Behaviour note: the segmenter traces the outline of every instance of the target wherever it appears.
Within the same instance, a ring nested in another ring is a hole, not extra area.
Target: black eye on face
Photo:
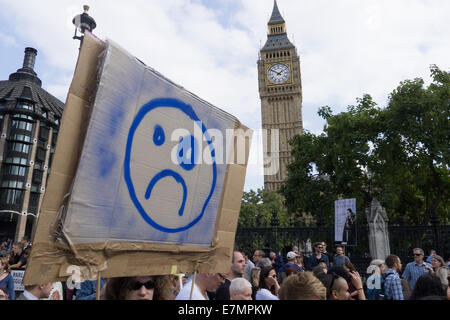
[[[164,144],[165,142],[165,133],[163,129],[160,125],[156,125],[154,129],[153,140],[154,144],[158,146],[160,146]]]

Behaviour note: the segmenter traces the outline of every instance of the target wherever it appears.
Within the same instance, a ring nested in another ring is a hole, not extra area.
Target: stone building
[[[291,146],[287,143],[295,136],[303,133],[302,114],[302,93],[300,61],[296,48],[287,37],[285,21],[281,15],[275,0],[272,14],[268,24],[268,37],[267,41],[261,50],[258,62],[258,75],[262,117],[262,128],[267,131],[267,138],[264,144],[264,154],[265,170],[264,185],[265,189],[271,191],[279,189],[287,179],[286,165],[292,161]],[[269,170],[267,163],[271,163]]]
[[[0,147],[0,240],[4,238],[13,238],[17,241],[22,239],[24,235],[31,237],[37,218],[42,201],[52,161],[59,126],[64,104],[42,88],[42,83],[34,70],[37,50],[32,48],[26,48],[23,66],[9,76],[9,80],[0,82],[0,126],[1,130]]]

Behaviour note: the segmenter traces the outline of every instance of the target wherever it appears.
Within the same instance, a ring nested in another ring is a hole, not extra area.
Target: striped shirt
[[[404,300],[402,287],[401,280],[399,275],[396,271],[392,269],[388,269],[386,273],[384,288],[385,288],[385,298],[388,300]]]
[[[414,261],[412,262],[407,264],[407,265],[404,272],[403,273],[402,278],[407,280],[410,286],[411,291],[413,290],[416,282],[419,277],[424,274],[429,272],[429,270],[425,269],[425,265],[427,265],[430,267],[432,266],[425,262],[423,262],[420,266]]]

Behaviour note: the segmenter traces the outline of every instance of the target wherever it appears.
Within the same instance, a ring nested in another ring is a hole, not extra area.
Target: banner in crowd
[[[352,199],[335,200],[335,242],[340,243],[346,246],[357,246],[356,227],[356,199],[352,198]]]
[[[194,95],[144,64],[111,41],[103,42],[88,34],[85,37],[65,108],[48,185],[38,223],[33,249],[24,282],[31,284],[63,280],[80,267],[84,278],[94,278],[100,272],[102,277],[137,276],[195,272],[227,272],[230,265],[242,195],[252,132],[231,115]]]

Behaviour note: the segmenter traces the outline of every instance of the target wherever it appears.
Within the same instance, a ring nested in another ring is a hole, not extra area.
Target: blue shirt
[[[402,276],[402,278],[407,280],[410,286],[411,291],[413,290],[416,282],[419,277],[424,274],[429,272],[429,270],[425,269],[425,265],[427,265],[430,267],[432,266],[425,262],[423,262],[420,266],[414,261],[410,263],[408,263]]]
[[[396,271],[392,269],[388,269],[386,273],[384,288],[385,288],[385,298],[388,300],[404,300],[402,287],[401,280],[399,275]]]
[[[333,266],[336,267],[342,267],[344,266],[345,262],[350,262],[350,259],[346,256],[335,256],[333,262]]]
[[[329,266],[330,268],[328,258],[325,254],[321,254],[321,258],[319,259],[317,259],[315,254],[314,254],[308,258],[307,261],[306,265],[306,269],[310,271],[321,262],[324,262],[326,265],[328,270]]]

